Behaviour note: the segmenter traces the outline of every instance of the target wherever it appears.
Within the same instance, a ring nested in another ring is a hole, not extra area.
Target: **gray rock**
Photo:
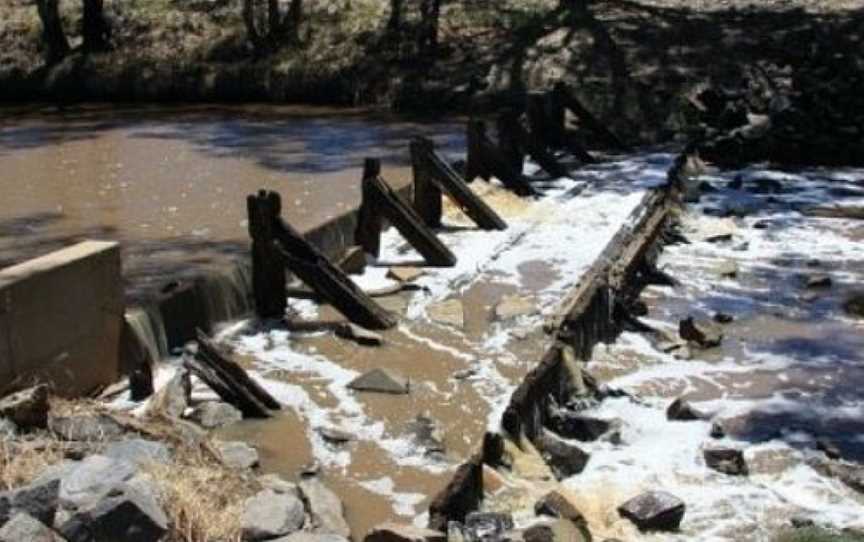
[[[184,368],[178,370],[168,383],[162,388],[151,398],[147,408],[148,413],[155,415],[162,415],[171,418],[179,418],[182,416],[189,404],[191,392],[191,384],[190,373]]]
[[[354,440],[354,436],[350,433],[337,428],[329,427],[318,427],[317,431],[325,441],[335,444],[343,444]]]
[[[821,460],[807,462],[815,470],[826,476],[838,479],[845,485],[856,492],[864,494],[864,469],[860,465],[847,463],[838,461]]]
[[[130,542],[158,542],[166,534],[168,527],[168,519],[158,503],[153,497],[127,484],[120,484],[104,497],[88,506],[80,509],[60,527],[60,531],[69,542],[119,541]]]
[[[824,438],[818,438],[816,442],[816,446],[817,450],[821,451],[830,459],[842,459],[842,454],[837,444],[829,439],[822,437]]]
[[[265,490],[246,500],[241,520],[243,539],[249,541],[267,540],[293,533],[301,529],[305,519],[305,512],[302,501],[294,495],[277,493],[271,490]]]
[[[494,320],[501,322],[508,321],[523,316],[537,314],[539,310],[535,302],[530,299],[516,295],[509,295],[503,297],[496,305],[494,311]]]
[[[287,494],[300,498],[300,494],[299,487],[294,483],[285,480],[280,476],[276,474],[266,474],[258,477],[258,481],[264,489],[268,489],[278,494]]]
[[[713,324],[709,322],[695,321],[691,316],[679,322],[679,336],[684,340],[691,344],[695,344],[701,348],[710,348],[719,346],[722,341],[723,335],[721,331]]]
[[[547,431],[543,431],[542,435],[537,438],[536,445],[543,458],[549,465],[556,477],[560,480],[567,478],[582,471],[591,456],[575,445],[569,443]]]
[[[49,429],[62,439],[70,441],[84,441],[88,442],[108,440],[121,436],[124,432],[122,426],[111,417],[103,414],[91,415],[77,415],[61,417],[50,417],[48,423]]]
[[[481,541],[496,540],[504,533],[514,528],[514,522],[512,516],[509,514],[497,512],[475,512],[468,513],[465,520],[465,526],[466,538],[470,541]]]
[[[742,451],[734,448],[718,447],[716,448],[707,448],[703,450],[703,456],[706,464],[709,468],[728,475],[748,475],[748,468]]]
[[[734,321],[734,317],[733,316],[723,312],[716,312],[713,317],[714,321],[721,324],[726,324],[730,323]]]
[[[587,521],[581,512],[565,497],[560,493],[556,491],[551,491],[535,503],[534,511],[537,516],[547,516],[569,520],[575,524],[582,525],[587,525]]]
[[[196,406],[191,416],[191,418],[205,428],[212,429],[227,426],[242,421],[243,416],[240,410],[227,403],[219,401],[206,401]]]
[[[703,420],[708,419],[708,415],[700,411],[694,407],[688,402],[681,398],[677,398],[667,409],[666,414],[667,419],[671,421],[686,421]]]
[[[240,470],[250,469],[258,465],[259,461],[259,456],[257,450],[245,442],[237,441],[217,441],[215,446],[219,452],[224,463],[227,467]]]
[[[848,296],[846,300],[844,301],[843,306],[844,311],[851,316],[858,318],[864,318],[864,292],[857,292]]]
[[[47,428],[49,406],[48,401],[48,387],[44,385],[38,385],[12,394],[0,399],[0,418],[5,418],[11,421],[20,429],[27,430],[34,428]]]
[[[102,455],[115,459],[128,462],[139,466],[150,463],[168,463],[171,459],[171,452],[165,444],[158,442],[137,438],[123,440],[111,443],[103,450]]]
[[[314,532],[332,534],[342,537],[349,538],[351,534],[350,528],[344,516],[344,508],[341,499],[321,482],[318,478],[313,476],[305,478],[300,482],[299,486],[303,499],[306,503],[313,527]]]
[[[590,533],[585,525],[577,525],[572,522],[564,520],[560,520],[552,522],[535,524],[524,531],[523,536],[524,542],[591,542],[592,540]]]
[[[670,493],[659,491],[650,491],[637,496],[621,505],[618,510],[621,516],[630,520],[642,531],[673,531],[678,529],[685,513],[686,508],[685,503]]]
[[[336,327],[335,332],[337,336],[357,343],[364,346],[381,346],[384,342],[383,336],[377,333],[375,333],[353,323],[346,323]]]
[[[462,302],[456,298],[447,300],[431,304],[427,307],[427,314],[432,321],[459,329],[464,329],[465,322],[464,309]]]
[[[447,542],[447,535],[441,532],[411,525],[406,525],[391,523],[385,523],[372,529],[365,538],[365,542]]]
[[[426,454],[438,453],[442,454],[446,452],[446,449],[444,441],[445,437],[443,432],[440,428],[440,423],[428,415],[419,415],[409,422],[406,429],[411,436],[416,445],[424,449]]]
[[[725,278],[733,278],[737,276],[739,269],[737,264],[733,261],[729,260],[724,261],[720,262],[714,267],[714,272],[718,275]]]
[[[60,481],[60,498],[61,504],[72,507],[82,506],[99,499],[116,486],[133,478],[137,472],[137,468],[134,464],[101,455],[92,455],[77,463],[67,472],[62,474]]]
[[[4,418],[0,418],[0,441],[11,440],[17,437],[18,432],[18,428],[16,424],[11,420]]]
[[[598,418],[582,415],[563,409],[556,409],[549,418],[548,424],[550,429],[565,438],[578,440],[584,442],[588,442],[595,441],[608,432],[614,425],[612,421],[605,420]]]
[[[0,542],[61,542],[63,539],[50,528],[38,520],[25,513],[18,513],[11,518],[0,530]]]
[[[408,394],[410,390],[410,384],[407,378],[387,369],[374,369],[358,377],[348,384],[348,388],[357,391],[373,392],[395,394]]]
[[[8,492],[0,494],[0,525],[17,513],[23,513],[47,525],[53,525],[59,502],[60,481],[56,479],[39,482],[35,482],[25,487]]]
[[[715,439],[720,439],[724,438],[726,434],[724,426],[721,422],[713,422],[710,431],[710,436]]]
[[[323,533],[317,533],[302,531],[287,536],[272,540],[271,542],[349,542],[349,538],[333,534]]]

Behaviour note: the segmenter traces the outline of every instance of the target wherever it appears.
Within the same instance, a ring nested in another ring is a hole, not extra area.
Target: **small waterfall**
[[[168,346],[164,323],[160,311],[155,307],[150,307],[146,308],[138,307],[134,307],[127,310],[125,314],[125,318],[134,332],[136,337],[140,342],[148,351],[153,360],[160,360],[168,356]]]
[[[252,288],[251,267],[247,264],[240,262],[236,264],[206,275],[202,279],[197,285],[198,294],[203,303],[204,311],[207,316],[206,329],[212,329],[217,324],[234,320],[250,313],[253,307],[252,298]]]

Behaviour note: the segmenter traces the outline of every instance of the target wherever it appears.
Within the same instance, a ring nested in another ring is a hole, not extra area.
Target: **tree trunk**
[[[83,0],[83,22],[82,26],[83,42],[82,48],[88,52],[108,50],[110,35],[110,28],[104,14],[104,4],[103,0]]]
[[[46,63],[51,64],[56,63],[68,54],[69,50],[69,45],[62,27],[62,23],[59,13],[59,0],[37,0],[37,9],[42,25],[42,36],[46,50]]]

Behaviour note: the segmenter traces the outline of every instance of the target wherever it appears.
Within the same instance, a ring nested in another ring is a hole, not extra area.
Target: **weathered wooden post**
[[[412,162],[414,207],[418,214],[426,225],[431,228],[441,228],[442,208],[442,191],[435,179],[432,171],[428,162],[427,154],[430,150],[426,142],[431,146],[431,141],[415,137],[410,144],[411,158]]]
[[[497,119],[498,148],[513,170],[518,172],[522,172],[524,167],[525,155],[524,148],[520,140],[519,127],[519,113],[512,109],[507,109],[500,114]]]
[[[253,290],[257,315],[261,318],[283,318],[287,307],[286,282],[284,263],[274,249],[274,225],[281,212],[281,202],[279,193],[262,191],[255,195],[250,195],[247,199],[248,226],[252,240]]]
[[[358,214],[358,220],[355,230],[355,244],[361,246],[366,253],[376,257],[380,257],[380,239],[383,226],[382,216],[378,206],[378,200],[374,189],[371,184],[364,182],[368,178],[377,178],[380,174],[380,161],[368,158],[364,162],[363,174],[361,184],[361,204]]]
[[[468,154],[466,168],[466,181],[469,182],[475,178],[480,177],[488,181],[493,175],[498,179],[509,189],[521,196],[533,196],[538,194],[521,172],[514,167],[512,163],[488,137],[485,130],[485,124],[481,121],[469,121],[467,130]]]

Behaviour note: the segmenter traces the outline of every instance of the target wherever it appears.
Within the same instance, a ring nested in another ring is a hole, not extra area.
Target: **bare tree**
[[[59,0],[37,0],[36,3],[38,12],[42,25],[42,37],[46,53],[46,63],[51,64],[56,63],[66,56],[70,50],[68,41],[64,32],[59,12]]]
[[[265,13],[262,0],[243,0],[243,17],[249,39],[258,54],[269,54],[287,44],[299,44],[299,28],[302,22],[303,6],[303,0],[292,0],[286,13],[282,15],[279,4],[279,0],[267,0]]]

